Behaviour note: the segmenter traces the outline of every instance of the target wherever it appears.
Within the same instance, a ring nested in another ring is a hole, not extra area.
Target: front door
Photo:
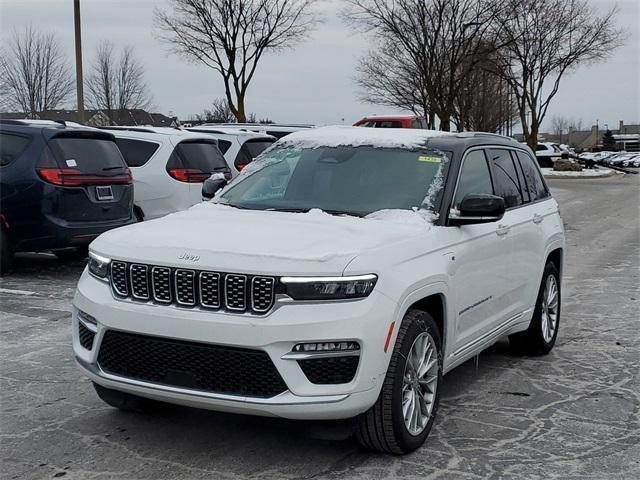
[[[450,271],[456,299],[456,343],[455,350],[461,353],[476,340],[496,327],[507,316],[509,301],[506,297],[509,287],[507,268],[512,252],[511,240],[508,229],[503,228],[502,221],[490,223],[460,226],[456,228],[453,253],[455,255],[454,268]],[[483,149],[469,151],[464,158],[452,206],[456,210],[465,196],[469,194],[494,194],[493,183],[488,162]]]

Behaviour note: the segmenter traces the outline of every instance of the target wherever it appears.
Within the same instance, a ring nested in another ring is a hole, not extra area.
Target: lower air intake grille
[[[348,383],[353,380],[359,363],[359,356],[349,356],[343,357],[298,360],[299,365],[310,382],[316,384],[341,384]]]
[[[208,344],[175,340],[114,331],[107,331],[102,341],[98,357],[98,363],[101,369],[107,373],[138,380],[165,385],[215,393],[264,398],[270,398],[288,390],[286,385],[266,352],[256,350],[226,347]]]
[[[88,350],[92,349],[95,334],[88,329],[80,322],[78,322],[79,328],[79,340],[82,347]]]

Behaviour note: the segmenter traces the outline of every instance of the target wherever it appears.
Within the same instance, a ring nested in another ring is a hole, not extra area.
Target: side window
[[[453,204],[454,208],[459,208],[460,204],[466,195],[471,194],[494,194],[491,178],[490,171],[484,152],[481,150],[476,150],[470,152],[465,158],[460,175]]]
[[[549,197],[549,193],[539,170],[531,157],[527,154],[523,152],[517,152],[517,156],[521,164],[528,192],[532,201],[540,200]]]
[[[528,203],[532,200],[530,196],[520,163],[518,159],[515,151],[510,151],[514,166],[516,170],[519,186],[520,184],[520,189],[524,204]]]
[[[30,143],[30,138],[19,135],[16,135],[2,132],[0,135],[0,166],[4,166],[8,165],[18,158],[24,151]]]
[[[224,140],[218,140],[218,147],[223,155],[228,151],[232,144],[232,142]]]
[[[495,178],[495,185],[496,195],[503,197],[505,201],[506,208],[509,208],[521,205],[523,203],[523,199],[516,169],[509,151],[502,149],[488,149],[488,153],[493,163],[493,170]]]
[[[116,138],[116,143],[129,167],[140,167],[146,164],[160,146],[156,143],[122,138]]]

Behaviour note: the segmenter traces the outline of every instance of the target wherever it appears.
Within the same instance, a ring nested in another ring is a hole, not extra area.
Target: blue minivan
[[[72,126],[52,121],[0,120],[0,219],[1,235],[0,270],[4,273],[10,268],[15,252],[28,251],[34,252],[51,251],[61,258],[78,258],[86,254],[88,243],[105,231],[135,222],[133,211],[133,192],[132,177],[111,133],[78,125]]]

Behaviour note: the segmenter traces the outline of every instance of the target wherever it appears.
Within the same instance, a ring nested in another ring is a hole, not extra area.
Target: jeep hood
[[[313,210],[307,213],[243,210],[212,203],[201,203],[188,210],[150,221],[127,226],[104,233],[91,244],[91,251],[111,258],[149,264],[228,272],[283,275],[340,275],[352,259],[362,253],[391,245],[426,233],[430,228],[432,222],[419,212],[401,211],[377,212],[364,219],[354,217],[329,215],[319,210]]]

